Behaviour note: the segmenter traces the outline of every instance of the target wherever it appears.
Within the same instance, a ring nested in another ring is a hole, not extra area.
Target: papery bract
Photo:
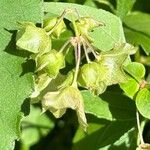
[[[56,26],[57,26],[53,32],[52,33],[53,36],[57,38],[59,38],[61,33],[62,33],[66,30],[66,26],[63,20],[60,21],[58,25],[57,22],[59,19],[60,18],[55,17],[57,18],[48,19],[44,20],[44,28],[46,31],[47,32],[48,32],[54,28]]]
[[[55,92],[49,92],[45,95],[43,100],[42,101],[42,105],[44,110],[50,110],[56,118],[60,118],[66,111],[67,108],[70,108],[76,111],[78,118],[78,120],[80,124],[83,128],[85,130],[86,130],[87,124],[86,117],[84,111],[84,105],[82,96],[79,90],[76,88],[72,86],[68,86],[70,87],[67,87],[62,90]]]
[[[52,50],[49,52],[37,58],[37,71],[44,70],[50,77],[55,78],[59,72],[59,70],[63,68],[65,65],[64,55],[60,52],[57,52],[57,51],[53,49],[54,50]]]
[[[27,22],[23,24],[22,25],[20,29],[17,33],[16,44],[19,49],[21,49],[26,50],[30,52],[35,53],[43,54],[47,52],[51,49],[51,40],[49,36],[47,34],[44,29],[36,27],[33,23],[29,22]]]

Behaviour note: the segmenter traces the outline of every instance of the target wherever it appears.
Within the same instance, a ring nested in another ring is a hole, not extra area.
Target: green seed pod
[[[58,19],[57,18],[56,16],[55,18],[49,19],[45,19],[43,23],[43,26],[46,32],[49,32],[56,24]]]
[[[33,23],[29,22],[27,22],[23,24],[22,25],[20,29],[17,34],[16,43],[17,47],[20,49],[26,50],[33,53],[38,53],[43,54],[47,52],[51,49],[51,40],[45,31],[46,30],[36,27]]]
[[[99,83],[95,86],[90,89],[93,94],[96,95],[102,94],[104,91],[105,93],[105,91],[107,87],[107,86],[104,81],[99,81]]]
[[[45,95],[43,100],[42,101],[42,106],[44,111],[48,110],[51,111],[56,118],[60,118],[66,111],[67,108],[70,108],[76,111],[79,123],[84,130],[86,130],[87,124],[86,115],[85,117],[84,107],[83,98],[79,90],[76,88],[72,86],[68,86],[70,87],[67,87],[62,90],[54,92],[49,92]]]
[[[66,78],[61,85],[60,84],[58,88],[61,89],[65,88],[72,85],[74,76],[74,70],[71,70],[66,76]]]
[[[79,84],[84,87],[92,87],[96,85],[99,81],[99,75],[100,77],[99,69],[99,65],[95,62],[94,62],[87,64],[83,65],[79,73],[78,80]]]
[[[59,38],[61,33],[62,33],[66,30],[66,26],[63,20],[62,21],[61,20],[55,29],[52,33],[52,34],[55,38]],[[44,25],[43,25],[46,32],[49,32],[52,28],[53,30],[53,28],[56,24],[59,19],[60,18],[54,18],[52,19],[48,19],[44,20]]]
[[[103,81],[103,73],[102,73],[103,71],[98,63],[94,62],[88,64],[86,64],[81,68],[79,73],[78,80],[79,85],[88,89],[92,91],[93,94],[98,95],[104,92],[106,88],[106,86],[104,82]]]
[[[60,52],[58,52],[55,50],[51,50],[51,51],[37,58],[37,71],[44,70],[50,77],[55,78],[59,72],[59,70],[63,68],[65,65],[64,55]]]
[[[34,90],[30,97],[32,98],[36,98],[40,93],[40,92],[46,88],[51,81],[53,79],[51,78],[46,74],[48,73],[43,73],[45,74],[41,74],[36,77],[34,75]]]

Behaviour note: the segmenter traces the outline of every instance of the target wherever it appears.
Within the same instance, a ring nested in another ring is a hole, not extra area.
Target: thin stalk
[[[75,63],[77,63],[77,48],[78,50],[77,46],[78,45],[74,46],[75,56]]]
[[[60,17],[52,29],[48,32],[46,33],[49,35],[53,34],[52,33],[53,31],[54,33],[54,31],[58,26],[61,22],[68,11],[66,10],[64,10]]]
[[[90,61],[87,51],[85,43],[82,41],[82,43],[84,51],[86,58],[87,62],[90,63]]]
[[[82,37],[83,40],[90,49],[96,59],[98,59],[98,58],[97,54],[96,54],[94,49],[89,42],[89,41]]]
[[[67,51],[66,49],[66,54],[67,54],[72,46],[73,45],[69,45]]]
[[[77,59],[75,71],[74,77],[72,85],[75,86],[76,86],[77,80],[79,69],[81,57],[81,47],[80,43],[77,43]]]
[[[142,133],[140,125],[140,122],[138,110],[136,110],[136,117],[138,130],[140,140],[141,144],[145,144],[144,140],[143,139]]]
[[[66,41],[63,45],[59,51],[59,52],[63,52],[64,49],[69,45],[70,41],[70,39]]]

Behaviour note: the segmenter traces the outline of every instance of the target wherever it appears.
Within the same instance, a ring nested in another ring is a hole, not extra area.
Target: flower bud
[[[56,28],[52,33],[52,34],[55,38],[59,38],[61,33],[62,33],[66,30],[66,26],[63,20],[61,21],[60,21],[59,25],[58,23]],[[56,24],[59,19],[60,18],[54,18],[52,19],[48,19],[44,20],[44,25],[43,25],[46,32],[49,32],[52,28],[53,30],[53,28]]]
[[[23,24],[22,25],[20,29],[17,33],[16,44],[20,50],[21,49],[26,50],[33,53],[40,53],[42,54],[48,52],[51,48],[51,40],[45,31],[46,30],[36,27],[33,23],[29,22],[27,22]]]
[[[63,68],[65,65],[64,55],[60,52],[58,52],[55,50],[51,50],[51,51],[37,58],[37,71],[44,70],[49,76],[50,77],[55,78],[59,72],[59,70]]]

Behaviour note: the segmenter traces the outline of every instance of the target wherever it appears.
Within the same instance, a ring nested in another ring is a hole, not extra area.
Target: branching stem
[[[80,42],[77,42],[77,47],[76,45],[77,49],[74,50],[77,50],[77,56],[76,60],[77,58],[75,71],[73,82],[72,85],[75,86],[76,86],[77,82],[77,80],[79,69],[81,57],[81,47]]]
[[[70,39],[66,41],[59,51],[59,52],[63,52],[64,49],[69,45],[70,41]]]
[[[140,125],[140,121],[139,114],[138,110],[136,110],[136,117],[138,130],[140,140],[141,144],[144,144],[145,143],[143,139],[142,133]]]
[[[86,58],[87,62],[90,63],[90,61],[87,50],[85,43],[82,41],[82,43],[84,51]]]
[[[94,49],[91,45],[88,40],[82,37],[83,42],[87,43],[86,44],[90,49],[96,59],[98,59],[98,58],[97,54],[96,54]]]

